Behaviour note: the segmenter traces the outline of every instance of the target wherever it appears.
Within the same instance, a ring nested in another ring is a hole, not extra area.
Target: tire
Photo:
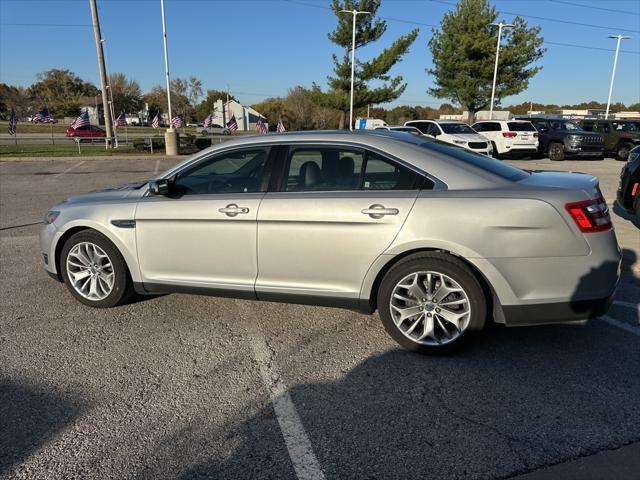
[[[499,153],[496,144],[492,140],[491,145],[492,143],[493,153],[493,158],[498,159],[502,159],[502,155]]]
[[[223,129],[222,135],[229,135],[231,134],[230,130],[226,129],[224,131]]]
[[[400,261],[387,272],[383,279],[377,295],[377,302],[380,318],[385,329],[392,338],[405,349],[423,354],[442,354],[454,351],[462,346],[472,337],[483,329],[486,322],[487,312],[487,301],[481,285],[471,270],[460,260],[447,254],[434,252],[412,255]],[[436,298],[444,279],[445,287],[453,288],[460,287],[462,294],[456,291],[448,293],[443,297]],[[426,298],[418,299],[410,292],[417,277],[420,295],[424,294]],[[401,310],[407,308],[417,312],[402,320]],[[459,302],[445,309],[443,303]],[[450,320],[452,319],[459,321],[457,328]],[[431,285],[427,288],[429,275],[431,274]],[[448,319],[441,316],[446,310]],[[433,331],[428,328],[430,323],[433,323]]]
[[[209,136],[209,132],[205,130],[204,130],[200,132],[201,134],[201,136],[205,137]]]
[[[628,157],[630,151],[633,147],[633,145],[626,143],[622,143],[620,144],[619,144],[616,150],[616,159],[620,161],[626,161]]]
[[[549,144],[548,151],[548,155],[550,160],[555,161],[563,161],[565,158],[564,144],[558,142],[554,142]]]
[[[134,289],[126,263],[115,245],[105,236],[94,230],[84,230],[73,235],[65,242],[60,255],[59,262],[62,278],[69,291],[80,302],[91,307],[102,308],[108,308],[123,304],[133,295]],[[88,280],[83,295],[75,285],[72,278],[74,270],[78,279],[76,285],[80,285]],[[82,258],[90,261],[102,268],[89,267]],[[95,276],[83,274],[94,271]],[[106,259],[101,256],[106,255]]]

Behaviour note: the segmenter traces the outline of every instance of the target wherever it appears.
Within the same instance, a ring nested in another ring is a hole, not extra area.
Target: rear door
[[[377,257],[392,243],[413,205],[423,181],[428,181],[406,166],[379,154],[354,147],[300,144],[283,146],[279,182],[263,199],[258,216],[258,277],[256,283],[256,292],[259,299],[285,300],[295,298],[303,303],[321,303],[318,299],[344,306],[353,306],[357,299],[366,272]]]

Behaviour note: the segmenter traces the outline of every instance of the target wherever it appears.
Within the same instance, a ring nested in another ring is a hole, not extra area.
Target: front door
[[[253,287],[257,271],[256,244],[257,211],[264,195],[263,178],[270,147],[253,147],[219,153],[186,168],[177,174],[171,188],[170,196],[147,196],[139,202],[136,213],[136,234],[139,263],[143,282],[152,286],[156,284],[238,291],[254,296]]]
[[[415,202],[422,177],[407,167],[371,152],[350,147],[299,145],[292,145],[286,150],[279,191],[267,193],[262,202],[258,216],[258,273],[256,292],[259,299],[296,299],[305,303],[304,297],[314,304],[322,297],[327,301],[345,306],[357,300],[363,280],[368,269],[393,241]]]

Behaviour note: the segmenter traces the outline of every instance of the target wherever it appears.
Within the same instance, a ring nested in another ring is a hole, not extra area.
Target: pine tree
[[[333,55],[334,76],[328,77],[329,90],[323,93],[318,85],[313,85],[311,98],[316,104],[341,111],[340,129],[344,127],[350,104],[352,29],[352,16],[347,13],[341,13],[340,10],[348,10],[369,11],[371,15],[358,15],[356,21],[356,50],[378,40],[386,32],[386,22],[375,15],[382,0],[332,0],[332,8],[338,20],[337,28],[328,35],[329,39],[343,49],[343,56]],[[418,28],[408,34],[400,37],[373,59],[366,62],[356,60],[354,88],[354,111],[370,104],[386,103],[396,99],[404,92],[406,85],[400,76],[391,77],[388,72],[408,51],[418,34]],[[382,85],[373,89],[367,85],[372,81],[381,81]]]
[[[454,11],[445,14],[439,30],[434,30],[429,45],[432,53],[434,68],[427,71],[435,77],[435,86],[427,91],[435,97],[449,99],[468,110],[472,116],[477,112],[488,107],[490,102],[496,50],[497,29],[487,26],[497,21],[498,14],[495,8],[489,5],[488,0],[460,0]],[[502,98],[520,93],[528,87],[530,79],[541,70],[541,66],[529,66],[541,58],[546,50],[540,48],[543,42],[539,27],[530,28],[522,18],[516,17],[512,23],[514,27],[503,30],[499,59],[495,96],[497,105]]]

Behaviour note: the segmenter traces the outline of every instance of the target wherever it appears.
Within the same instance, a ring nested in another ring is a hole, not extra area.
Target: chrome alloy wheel
[[[87,242],[82,242],[77,244],[69,251],[66,261],[66,268],[68,277],[76,292],[86,299],[93,301],[99,301],[104,299],[111,293],[114,283],[114,272],[111,260],[105,252],[100,247],[93,243]]]
[[[390,313],[395,324],[402,334],[414,342],[426,345],[442,345],[457,339],[466,329],[470,320],[471,308],[468,296],[461,286],[450,277],[441,273],[433,271],[422,271],[410,274],[398,282],[394,288],[390,302]]]

